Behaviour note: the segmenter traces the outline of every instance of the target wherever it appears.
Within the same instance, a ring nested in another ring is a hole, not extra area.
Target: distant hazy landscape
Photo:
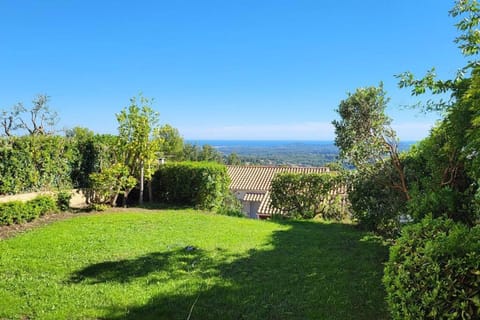
[[[212,146],[224,155],[227,156],[232,153],[236,153],[245,164],[277,165],[322,166],[329,163],[337,160],[338,154],[338,150],[333,141],[311,141],[305,140],[301,141],[287,140],[189,140],[187,142],[201,146],[207,144]],[[416,141],[409,141],[400,143],[400,150],[408,150]]]

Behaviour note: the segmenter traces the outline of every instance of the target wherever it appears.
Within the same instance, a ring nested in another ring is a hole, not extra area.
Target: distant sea
[[[254,164],[281,165],[320,166],[336,161],[338,158],[339,151],[332,140],[317,141],[307,140],[188,140],[185,142],[200,146],[207,145],[212,146],[225,156],[235,152],[245,163]],[[400,145],[400,150],[408,150],[415,142],[402,142]]]
[[[300,147],[315,149],[319,147],[323,148],[328,147],[338,150],[338,149],[335,145],[333,140],[321,140],[317,141],[313,140],[195,140],[185,140],[189,143],[201,146],[207,144],[218,149],[220,152],[224,149],[233,149],[238,148],[242,149],[247,148],[270,148],[274,149],[279,148],[286,148],[290,147],[294,149]],[[417,141],[406,141],[400,143],[400,150],[408,150]]]

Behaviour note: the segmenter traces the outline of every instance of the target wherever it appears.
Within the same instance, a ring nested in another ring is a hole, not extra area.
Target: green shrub
[[[96,203],[93,203],[90,205],[90,209],[94,211],[98,211],[99,212],[104,211],[108,209],[108,206],[105,204]]]
[[[64,137],[47,135],[43,136],[31,136],[27,136],[0,138],[0,194],[14,194],[39,190],[51,189],[67,187],[71,187],[71,163],[74,157],[74,153],[68,139]]]
[[[218,209],[216,213],[222,215],[232,216],[237,217],[246,217],[245,213],[242,210],[242,205],[241,203],[235,196],[232,192],[228,192],[225,196],[223,200],[222,206]]]
[[[328,195],[331,196],[327,200],[322,203],[319,218],[329,221],[342,221],[346,220],[350,217],[348,204],[344,199],[343,195]]]
[[[207,162],[180,162],[178,163],[171,163],[161,166],[159,170],[154,174],[152,181],[153,196],[155,201],[167,204],[193,206],[202,209],[215,210],[221,207],[224,199],[228,192],[229,178],[225,166],[217,163]]]
[[[71,192],[64,191],[60,191],[62,192],[57,193],[56,198],[57,196],[57,205],[60,211],[68,211],[70,208],[70,201],[72,197],[72,196]]]
[[[56,202],[54,198],[50,196],[45,195],[41,195],[32,200],[25,202],[17,201],[13,201],[5,203],[0,203],[0,225],[8,225],[22,223],[27,221],[31,221],[45,214],[55,212],[57,209]]]
[[[128,192],[136,185],[137,181],[135,177],[131,176],[128,167],[121,163],[116,163],[107,168],[104,168],[101,172],[89,174],[92,186],[92,193],[89,202],[99,204],[108,204],[112,206],[115,206],[117,199],[119,195],[127,196]]]
[[[480,226],[469,228],[462,224],[456,223],[449,219],[434,219],[428,216],[418,224],[405,227],[401,236],[390,250],[390,257],[385,269],[383,281],[386,287],[388,304],[392,315],[394,319],[480,319]]]
[[[351,205],[352,216],[361,228],[373,232],[386,238],[395,238],[399,235],[400,229],[400,216],[405,213],[405,209],[406,201],[402,193],[393,187],[391,181],[394,181],[396,175],[393,167],[387,162],[378,162],[368,170],[357,172],[349,178],[349,184],[348,199]]]
[[[335,200],[336,195],[331,192],[341,183],[340,176],[331,173],[313,174],[280,173],[275,176],[271,184],[271,192],[272,206],[280,210],[284,216],[288,217],[309,218],[316,216],[320,216],[325,219],[336,218],[337,214],[332,213],[337,209],[332,207],[338,204]]]
[[[38,218],[36,217],[42,216],[48,213],[53,213],[57,211],[58,209],[56,200],[51,196],[47,195],[41,195],[39,196],[38,196],[34,199],[26,202],[27,207],[32,214],[33,218]]]
[[[25,217],[26,207],[25,203],[20,201],[10,201],[12,202],[0,203],[0,225],[9,225],[23,222],[28,219]]]

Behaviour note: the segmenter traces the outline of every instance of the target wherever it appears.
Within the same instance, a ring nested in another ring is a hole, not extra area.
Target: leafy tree
[[[224,163],[222,154],[216,149],[210,145],[206,144],[201,147],[195,144],[186,143],[183,148],[183,160],[188,161],[202,161]]]
[[[187,161],[199,161],[200,155],[200,149],[197,144],[187,143],[185,145],[184,143],[183,149],[182,160]]]
[[[216,149],[210,145],[206,144],[204,145],[203,145],[199,156],[199,160],[202,161],[212,162],[223,163],[223,157],[221,153]]]
[[[442,80],[437,78],[434,67],[421,78],[417,78],[410,72],[405,72],[397,76],[399,80],[399,87],[410,87],[412,95],[419,95],[429,92],[442,97],[449,94],[449,99],[439,98],[430,100],[422,108],[427,111],[441,111],[445,117],[440,124],[431,134],[427,141],[421,144],[416,154],[418,163],[423,158],[423,165],[432,169],[425,176],[422,182],[414,185],[419,191],[417,200],[423,200],[425,194],[431,194],[430,205],[423,201],[424,209],[439,213],[441,212],[451,218],[472,224],[479,215],[480,186],[479,169],[477,157],[479,146],[478,121],[479,108],[478,103],[479,93],[479,66],[478,56],[480,45],[480,34],[478,27],[480,20],[480,4],[475,0],[458,0],[450,12],[451,16],[459,20],[456,25],[461,34],[454,40],[464,56],[470,60],[463,66],[452,79]],[[433,151],[437,157],[433,158],[428,154]],[[440,158],[445,160],[440,163]],[[478,200],[472,200],[476,196]]]
[[[96,204],[109,204],[114,207],[120,194],[124,195],[124,200],[127,196],[128,192],[136,185],[137,181],[134,177],[129,175],[129,168],[121,163],[117,163],[109,167],[104,169],[100,172],[90,174],[90,178],[92,185],[93,192],[90,196],[89,202]]]
[[[237,153],[233,152],[229,154],[226,160],[226,164],[229,165],[240,165],[242,164],[242,160],[240,158]]]
[[[335,128],[335,143],[340,149],[340,157],[351,163],[360,171],[368,170],[374,164],[379,161],[390,161],[397,174],[396,178],[391,181],[391,187],[401,191],[406,201],[410,198],[404,173],[403,166],[400,160],[398,145],[398,141],[395,131],[390,127],[391,119],[384,113],[389,99],[387,98],[382,84],[378,87],[358,88],[354,94],[349,93],[347,99],[341,101],[337,111],[342,119],[332,121]]]
[[[180,160],[181,158],[184,147],[184,142],[182,137],[177,129],[168,124],[166,124],[159,128],[159,132],[158,133],[159,137],[162,141],[160,151],[166,158],[173,160]]]
[[[140,95],[138,99],[135,97],[131,98],[129,107],[124,109],[116,115],[119,126],[119,149],[123,162],[129,169],[129,175],[136,177],[140,185],[140,204],[143,204],[144,180],[150,180],[154,172],[154,164],[158,162],[158,156],[161,146],[161,142],[157,125],[159,121],[159,113],[153,110],[151,106],[153,101]],[[127,198],[130,190],[125,191],[125,192],[125,198]]]

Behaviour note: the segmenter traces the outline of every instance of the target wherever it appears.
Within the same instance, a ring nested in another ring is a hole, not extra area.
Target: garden
[[[329,224],[307,221],[287,221],[279,222],[261,221],[210,214],[190,209],[164,210],[119,209],[101,213],[83,214],[61,221],[0,241],[0,319],[330,319],[389,319],[382,285],[383,263],[387,258],[387,247],[349,225],[333,223]]]

